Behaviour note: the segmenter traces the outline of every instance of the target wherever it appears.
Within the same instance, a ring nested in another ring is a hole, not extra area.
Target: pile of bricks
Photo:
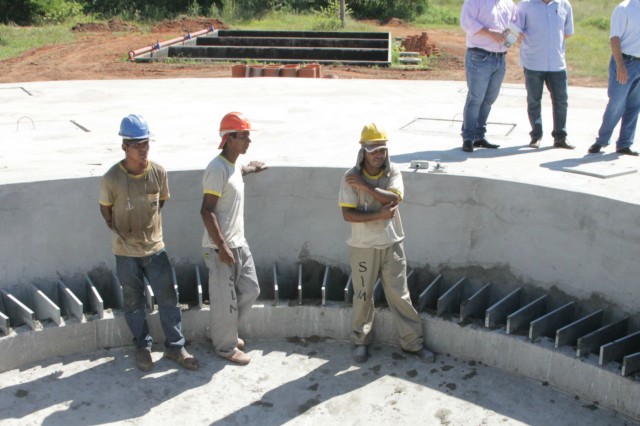
[[[418,52],[420,55],[428,57],[434,55],[438,55],[440,52],[434,43],[430,42],[428,36],[428,35],[425,31],[420,35],[410,36],[403,39],[400,45],[408,52]]]
[[[291,64],[281,65],[277,64],[269,65],[253,65],[237,64],[231,66],[232,77],[292,77],[315,78],[322,78],[321,65],[317,63],[308,63],[306,64]]]

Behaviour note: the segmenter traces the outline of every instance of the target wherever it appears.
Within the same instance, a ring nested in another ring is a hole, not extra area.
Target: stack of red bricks
[[[438,55],[440,53],[438,48],[435,45],[435,44],[429,41],[428,35],[425,31],[420,35],[410,36],[405,38],[401,43],[402,47],[408,52],[417,52],[421,55],[426,56]]]

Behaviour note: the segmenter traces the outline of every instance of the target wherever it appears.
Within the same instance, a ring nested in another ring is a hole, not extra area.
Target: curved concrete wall
[[[638,205],[588,195],[511,182],[407,171],[404,175],[407,196],[401,210],[407,235],[406,245],[409,261],[423,281],[440,272],[455,279],[465,275],[478,282],[491,280],[506,287],[518,285],[539,291],[548,291],[581,299],[585,303],[613,305],[617,314],[636,315],[640,286],[636,285],[638,270],[635,253],[640,237]],[[53,281],[99,269],[114,268],[110,245],[110,234],[98,212],[99,177],[0,186],[0,271],[0,288],[19,288],[38,281]],[[289,269],[299,261],[312,260],[348,271],[347,238],[350,233],[337,205],[337,194],[343,168],[278,168],[246,177],[246,233],[259,268],[266,277],[274,262]],[[534,343],[523,337],[471,325],[461,327],[455,322],[423,314],[423,322],[429,346],[438,353],[448,353],[546,382],[588,400],[597,400],[638,420],[640,408],[637,403],[638,381],[621,376],[611,368],[597,366],[593,356],[578,359],[569,347],[551,351],[548,341]],[[22,328],[0,339],[0,372],[54,356],[129,344],[130,338],[122,315],[108,311],[103,319],[67,320],[63,327],[45,323],[44,329],[31,332]],[[347,340],[350,309],[334,303],[327,306],[289,306],[285,302],[281,306],[255,305],[244,328],[249,339],[320,335]],[[171,199],[163,210],[165,239],[174,264],[200,263],[202,227],[199,214],[202,171],[170,172]],[[184,329],[189,340],[203,340],[209,324],[208,308],[184,311]],[[389,310],[382,309],[376,314],[376,341],[393,344],[398,340]],[[150,314],[152,334],[161,341],[158,314]]]
[[[637,248],[640,241],[640,217],[637,205],[584,194],[518,183],[450,175],[417,173],[408,171],[404,173],[406,196],[401,212],[407,236],[405,242],[410,266],[423,269],[432,274],[443,272],[456,279],[471,270],[476,278],[506,285],[529,285],[533,288],[556,291],[589,302],[613,305],[627,315],[637,315],[640,293]],[[100,216],[97,204],[99,177],[16,184],[0,186],[0,222],[2,230],[0,241],[0,288],[24,285],[37,280],[55,280],[103,266],[113,269],[114,260],[110,250],[110,235]],[[337,192],[344,169],[280,167],[246,177],[246,228],[248,240],[259,268],[267,271],[274,262],[285,265],[308,259],[336,266],[348,272],[347,238],[350,231],[337,206]],[[170,172],[171,199],[163,210],[165,239],[169,253],[175,263],[201,263],[200,242],[203,228],[199,214],[202,171]]]
[[[474,326],[461,327],[453,322],[431,316],[422,315],[423,325],[430,347],[438,354],[451,354],[460,359],[478,362],[550,384],[586,401],[595,401],[603,406],[611,408],[635,419],[640,419],[640,406],[637,402],[640,383],[610,370],[576,358],[572,353],[549,349],[533,343],[522,337],[516,337]],[[18,368],[56,356],[95,351],[100,348],[130,345],[130,335],[123,315],[109,313],[103,318],[80,323],[74,320],[63,327],[48,327],[36,332],[16,333],[0,339],[0,372]],[[342,306],[272,306],[255,304],[246,322],[240,326],[242,335],[250,339],[282,339],[295,336],[304,337],[319,336],[348,340],[351,310]],[[209,308],[193,309],[183,312],[183,324],[186,338],[191,341],[205,341],[210,322]],[[376,312],[374,328],[376,343],[398,344],[395,322],[388,308]],[[163,341],[158,312],[149,315],[150,331],[156,341]]]

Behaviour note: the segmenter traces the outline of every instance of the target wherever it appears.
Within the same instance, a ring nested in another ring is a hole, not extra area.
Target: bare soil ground
[[[229,28],[219,20],[202,18],[183,18],[159,23],[148,33],[141,33],[138,28],[116,20],[105,23],[80,23],[71,30],[81,35],[75,43],[51,45],[31,50],[18,57],[0,61],[0,83],[36,81],[121,79],[182,78],[218,78],[231,76],[231,65],[220,63],[133,63],[126,60],[129,51],[145,47],[160,41],[164,41],[206,28],[213,24],[216,28]],[[391,32],[393,37],[406,37],[427,32],[430,41],[438,47],[441,54],[432,60],[430,69],[407,68],[401,69],[346,66],[323,66],[324,75],[336,78],[359,79],[446,80],[465,80],[464,65],[465,39],[462,30],[438,30],[426,28],[411,27],[400,20],[395,19],[385,24],[374,23],[380,31]],[[523,83],[522,69],[518,64],[517,49],[507,55],[508,64],[505,81],[509,83]],[[606,79],[573,78],[569,81],[571,85],[590,87],[606,87]]]

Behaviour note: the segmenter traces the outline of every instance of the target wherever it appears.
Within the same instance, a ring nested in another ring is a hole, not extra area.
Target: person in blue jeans
[[[197,359],[188,353],[184,347],[185,339],[182,333],[181,313],[172,279],[171,266],[163,243],[161,209],[169,196],[167,173],[163,167],[148,160],[149,144],[151,135],[147,122],[142,116],[132,114],[122,119],[119,134],[123,138],[122,147],[126,157],[110,168],[101,180],[100,197],[100,211],[107,225],[112,232],[112,249],[116,259],[116,273],[122,287],[126,322],[133,335],[136,367],[142,371],[149,371],[154,367],[151,355],[152,339],[146,317],[146,307],[144,289],[147,280],[157,301],[161,325],[165,335],[165,357],[176,362],[183,368],[194,370],[199,367]]]
[[[500,147],[487,141],[485,137],[488,117],[492,106],[498,97],[505,74],[506,68],[505,56],[507,49],[505,43],[510,24],[517,24],[518,17],[516,7],[512,0],[499,0],[490,2],[482,0],[465,0],[461,10],[460,20],[462,29],[466,32],[466,45],[465,68],[468,91],[463,114],[462,134],[463,144],[462,149],[466,152],[473,152],[474,148],[487,148],[494,149]]]
[[[568,149],[576,148],[567,142],[567,133],[566,126],[568,102],[568,82],[565,57],[565,40],[574,33],[572,8],[568,0],[521,0],[517,6],[520,26],[525,36],[520,47],[520,62],[524,69],[525,83],[527,94],[527,108],[528,116],[531,127],[529,147],[538,148],[543,135],[541,108],[541,101],[544,84],[546,86],[552,99],[554,147]]]
[[[615,127],[621,121],[619,136],[616,142],[616,152],[623,155],[638,156],[638,152],[631,149],[634,139],[640,107],[640,0],[624,0],[612,12],[610,28],[610,40],[612,55],[609,66],[608,93],[609,99],[595,143],[589,148],[588,153],[599,153],[603,147],[608,146]]]

